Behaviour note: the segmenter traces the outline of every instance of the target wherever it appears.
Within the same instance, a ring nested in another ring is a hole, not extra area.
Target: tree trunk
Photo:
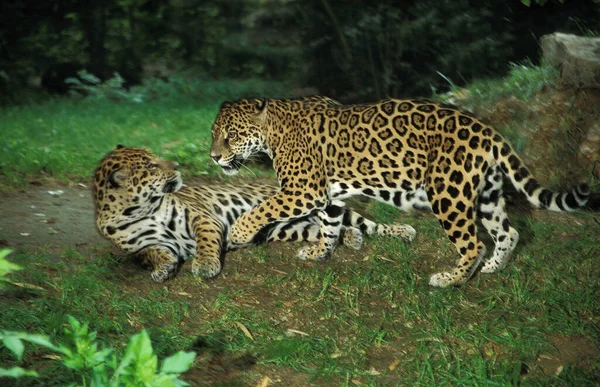
[[[106,59],[106,51],[105,47],[107,11],[106,0],[100,0],[88,3],[79,12],[82,25],[88,44],[88,51],[89,59],[88,63],[90,72],[101,79],[105,79],[108,75]]]

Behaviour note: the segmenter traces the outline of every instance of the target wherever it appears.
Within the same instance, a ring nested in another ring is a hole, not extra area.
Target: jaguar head
[[[225,174],[234,175],[238,173],[243,161],[252,155],[266,150],[264,134],[268,112],[268,99],[257,99],[251,100],[243,99],[235,102],[224,102],[221,106],[220,110],[212,127],[212,136],[211,157],[216,164],[220,166]]]
[[[158,199],[166,194],[176,192],[181,188],[183,184],[180,173],[176,170],[177,164],[158,157],[148,150],[140,148],[128,148],[120,145],[104,157],[96,171],[93,191],[96,204],[96,211],[112,213],[113,217],[117,215],[134,215],[139,212],[143,212],[154,205]]]

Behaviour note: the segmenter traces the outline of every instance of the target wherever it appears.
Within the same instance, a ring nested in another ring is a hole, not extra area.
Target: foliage
[[[533,2],[534,4],[542,6],[549,2],[547,1],[549,0],[534,0]],[[525,6],[530,7],[532,4],[532,0],[521,0],[521,1]],[[558,2],[562,4],[565,3],[566,0],[554,0],[552,1]],[[600,0],[591,0],[596,3],[600,3]]]
[[[318,89],[320,93],[351,102],[388,96],[423,96],[433,86],[441,90],[446,86],[436,72],[441,72],[461,85],[475,77],[496,76],[505,72],[507,62],[537,57],[539,36],[556,31],[592,34],[597,29],[599,13],[596,0],[568,1],[545,1],[495,0],[484,2],[461,0],[387,0],[377,1],[287,0],[234,2],[226,0],[161,2],[156,0],[142,1],[105,0],[87,5],[81,2],[18,0],[3,6],[0,16],[0,38],[0,103],[14,103],[23,100],[23,90],[38,77],[46,90],[65,93],[64,78],[77,76],[76,69],[84,69],[101,81],[106,92],[112,89],[105,83],[118,72],[126,89],[154,78],[165,80],[185,70],[203,79],[259,78],[271,81],[285,81],[305,90],[306,86]]]
[[[157,357],[153,351],[148,334],[145,330],[131,337],[123,355],[120,361],[112,348],[100,348],[96,340],[97,332],[89,332],[88,324],[82,324],[72,316],[68,316],[69,322],[69,327],[65,328],[65,335],[68,339],[68,344],[57,346],[51,343],[47,336],[30,334],[22,332],[0,331],[0,339],[3,345],[11,351],[21,361],[24,350],[23,340],[36,344],[59,354],[59,358],[64,366],[75,371],[81,378],[81,385],[86,386],[164,386],[184,386],[189,385],[178,379],[179,375],[187,371],[190,367],[195,357],[195,353],[180,351],[164,360],[159,371]],[[26,376],[38,377],[37,372],[23,369],[19,367],[13,367],[9,369],[0,369],[0,377],[11,377],[18,378]]]
[[[302,36],[306,46],[314,59],[310,64],[309,82],[319,85],[322,93],[349,101],[362,101],[371,98],[426,95],[431,87],[446,91],[448,85],[437,75],[441,72],[461,86],[473,78],[497,76],[506,72],[506,62],[538,57],[539,44],[535,37],[560,29],[564,32],[578,32],[583,27],[577,25],[579,19],[584,26],[598,16],[598,8],[590,2],[576,5],[568,3],[529,8],[517,1],[496,0],[476,3],[465,1],[394,1],[360,2],[360,8],[353,2],[335,2],[327,0],[304,1],[304,22],[309,26]],[[545,21],[532,24],[532,19]],[[560,19],[569,14],[569,20]]]
[[[85,70],[82,70],[77,73],[77,77],[71,77],[64,80],[67,84],[72,86],[71,91],[77,93],[84,95],[91,99],[108,99],[117,101],[122,100],[128,100],[132,102],[142,102],[141,96],[135,93],[131,92],[124,88],[125,80],[121,77],[119,73],[114,73],[113,77],[104,81],[94,75],[89,73]]]

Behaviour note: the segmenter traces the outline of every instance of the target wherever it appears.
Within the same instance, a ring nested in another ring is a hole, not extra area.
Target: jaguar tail
[[[502,171],[511,181],[518,191],[524,194],[532,205],[553,211],[573,211],[586,205],[590,195],[590,187],[586,184],[580,184],[575,187],[569,192],[556,192],[542,186],[539,183],[532,175],[512,148],[506,141],[494,143],[493,150],[494,157],[498,162]]]

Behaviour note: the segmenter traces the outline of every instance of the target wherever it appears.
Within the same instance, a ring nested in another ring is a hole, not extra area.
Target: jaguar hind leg
[[[459,210],[451,206],[451,202],[447,197],[433,193],[432,198],[432,210],[442,226],[448,238],[455,246],[460,256],[456,266],[453,270],[435,274],[430,277],[430,285],[440,287],[445,287],[453,285],[462,285],[470,278],[482,259],[485,252],[485,246],[478,238],[475,217],[474,205],[475,199],[469,204],[463,204],[463,208]]]
[[[340,202],[340,205],[334,204],[329,205],[323,210],[318,212],[318,216],[320,223],[320,238],[316,244],[301,249],[298,253],[298,258],[305,260],[322,261],[327,259],[333,251],[338,243],[343,227],[343,218],[344,210],[343,203]]]
[[[369,233],[367,230],[367,234],[372,235],[374,234],[384,236],[399,237],[405,241],[409,242],[413,241],[416,235],[416,230],[412,226],[405,224],[394,224],[390,225],[382,224],[376,224],[376,227],[374,231]]]
[[[345,226],[359,228],[364,233],[368,235],[375,235],[395,237],[399,237],[408,242],[413,241],[416,235],[416,230],[411,226],[407,224],[380,224],[372,221],[351,210],[346,210],[343,222]]]
[[[349,247],[353,248],[355,250],[359,250],[362,246],[364,240],[362,232],[358,228],[349,226],[351,227],[345,227],[342,229],[341,240],[342,244]]]
[[[479,217],[484,227],[492,238],[495,246],[492,256],[484,260],[481,271],[483,273],[492,273],[505,267],[509,259],[510,254],[517,245],[519,238],[519,233],[511,225],[505,210],[505,201],[502,195],[502,174],[498,166],[494,166],[486,176],[486,183],[479,200]]]
[[[466,243],[457,243],[456,246],[461,256],[455,268],[450,271],[437,273],[431,276],[430,279],[429,284],[433,286],[440,287],[456,286],[464,284],[470,278],[482,259],[486,252],[486,248],[484,244],[475,237]]]

